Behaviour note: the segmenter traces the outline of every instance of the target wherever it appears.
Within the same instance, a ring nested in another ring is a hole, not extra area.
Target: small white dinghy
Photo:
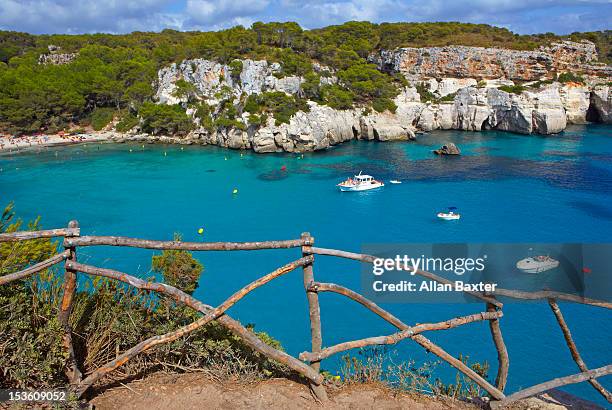
[[[541,255],[530,257],[518,261],[516,264],[516,268],[526,273],[534,274],[539,273],[553,269],[559,266],[559,261],[554,259],[549,256]]]
[[[337,185],[341,192],[362,191],[369,190],[383,187],[384,183],[380,181],[375,180],[372,176],[368,175],[364,175],[360,172],[359,174],[342,182]]]
[[[457,211],[457,207],[450,207],[446,209],[448,210],[447,211],[439,212],[437,215],[438,218],[444,220],[459,220],[461,216]]]
[[[392,184],[401,184],[402,182],[398,180],[390,180],[389,182]]]

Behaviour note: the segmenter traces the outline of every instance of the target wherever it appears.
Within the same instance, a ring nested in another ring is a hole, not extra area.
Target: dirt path
[[[201,375],[195,374],[169,375],[158,374],[141,381],[134,382],[107,391],[91,400],[96,409],[104,410],[119,409],[144,409],[148,410],[169,409],[323,409],[410,409],[420,410],[457,408],[462,409],[476,409],[476,407],[465,403],[437,400],[425,396],[417,395],[400,394],[381,386],[372,384],[329,389],[330,403],[323,407],[314,402],[307,386],[285,379],[272,379],[253,384],[223,383],[213,382]]]
[[[382,410],[400,409],[421,410],[478,410],[477,406],[460,401],[443,398],[434,398],[424,395],[400,393],[378,384],[345,385],[336,387],[332,386],[327,388],[330,401],[323,406],[315,402],[307,386],[287,379],[272,379],[250,384],[231,382],[222,383],[211,381],[209,377],[199,373],[175,374],[156,373],[143,380],[123,384],[118,387],[106,390],[90,400],[90,404],[99,410],[134,409],[142,410],[195,409],[233,410],[238,409],[298,409],[335,410],[344,409],[359,410],[363,409]],[[517,402],[507,410],[604,410],[600,406],[559,390],[550,390],[544,394]]]

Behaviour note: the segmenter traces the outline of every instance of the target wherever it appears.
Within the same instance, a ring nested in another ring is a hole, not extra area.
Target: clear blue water
[[[527,136],[504,133],[433,132],[409,143],[350,142],[321,153],[264,155],[215,148],[148,145],[95,145],[64,147],[0,157],[0,203],[14,201],[19,214],[26,219],[41,215],[44,227],[64,227],[70,219],[78,219],[85,234],[110,234],[169,240],[174,232],[181,232],[186,240],[203,240],[196,231],[203,226],[205,241],[241,241],[297,238],[303,230],[313,233],[319,246],[358,251],[364,242],[609,242],[612,238],[612,128],[608,126],[574,127],[556,136]],[[567,351],[561,334],[546,303],[506,304],[502,324],[511,359],[508,391],[579,371]],[[275,336],[292,355],[309,349],[309,324],[300,271],[295,271],[251,294],[229,312],[233,316]],[[196,296],[208,304],[217,304],[243,285],[300,255],[297,250],[197,254],[206,267]],[[393,332],[393,327],[339,295],[321,294],[324,345]],[[562,308],[586,363],[593,368],[610,363],[612,317],[602,309],[563,304]],[[495,378],[496,356],[486,323],[478,323],[428,336],[453,354],[466,353],[471,360],[490,361]],[[82,249],[78,258],[95,264],[145,276],[149,270],[152,251],[101,247]],[[395,304],[384,306],[408,323],[436,321],[482,310],[482,304],[444,305]],[[359,290],[360,265],[355,262],[319,257],[315,265],[316,280],[334,282]],[[358,194],[337,193],[334,184],[361,169],[383,179],[401,179],[405,183]],[[395,360],[412,357],[418,361],[435,359],[407,340],[399,346]],[[460,207],[463,217],[459,223],[441,223],[433,217],[438,208],[450,205]],[[436,158],[430,151],[448,141],[457,143],[465,154],[458,158]],[[587,384],[570,387],[566,390],[603,403]],[[339,358],[324,360],[323,368],[337,371]],[[612,378],[603,379],[604,384],[611,388]]]

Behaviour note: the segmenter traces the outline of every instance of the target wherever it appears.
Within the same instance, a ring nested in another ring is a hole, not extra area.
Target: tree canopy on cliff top
[[[128,34],[33,35],[25,33],[0,31],[0,129],[15,132],[55,131],[75,123],[86,125],[91,122],[91,115],[97,107],[112,107],[119,112],[136,111],[153,97],[153,85],[158,69],[173,62],[191,58],[203,58],[228,63],[241,58],[265,59],[282,63],[282,75],[304,75],[310,88],[305,92],[308,97],[338,108],[346,107],[351,101],[378,101],[377,106],[391,106],[383,101],[392,98],[396,78],[373,70],[366,60],[370,53],[379,49],[451,45],[492,46],[525,50],[534,48],[562,38],[551,33],[535,35],[517,35],[506,29],[487,25],[448,22],[440,23],[387,23],[351,22],[314,30],[304,30],[296,23],[257,23],[250,28],[239,26],[217,32],[180,32],[168,29],[159,33],[139,32]],[[345,85],[324,89],[316,88],[317,79],[312,69],[312,61],[318,61],[338,71],[338,77],[345,80]],[[611,31],[586,33],[575,33],[569,36],[573,40],[587,39],[596,42],[602,61],[611,61]],[[66,65],[39,65],[39,54],[47,53],[49,45],[60,46],[62,53],[78,53],[77,59]]]

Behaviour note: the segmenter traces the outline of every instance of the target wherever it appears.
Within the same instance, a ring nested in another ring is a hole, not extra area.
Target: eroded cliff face
[[[604,64],[597,63],[597,52],[593,43],[585,41],[579,43],[567,41],[563,41],[535,51],[523,51],[493,48],[457,46],[417,48],[401,48],[394,50],[383,50],[370,56],[370,60],[382,70],[402,73],[409,80],[422,80],[428,78],[459,78],[492,79],[503,78],[516,81],[529,81],[553,79],[557,72],[572,71],[579,71],[587,75],[612,76],[612,69]]]
[[[175,94],[176,88],[176,81],[181,79],[194,85],[201,96],[214,101],[218,93],[228,90],[236,96],[240,96],[243,92],[247,94],[260,93],[267,91],[281,91],[290,94],[295,94],[299,92],[300,86],[303,81],[300,77],[290,76],[279,78],[275,75],[281,72],[281,66],[277,63],[270,64],[266,61],[255,61],[247,59],[242,61],[242,69],[237,73],[232,71],[231,67],[216,62],[202,59],[194,59],[181,62],[162,69],[158,72],[158,84],[156,97],[160,103],[175,104],[187,101],[186,97],[180,97]]]
[[[427,131],[439,129],[455,129],[471,131],[479,131],[491,129],[527,134],[533,133],[548,134],[558,133],[567,127],[567,119],[557,86],[552,86],[544,89],[519,95],[512,94],[493,88],[485,88],[467,87],[459,90],[453,102],[434,104],[423,104],[419,102],[403,103],[410,110],[402,109],[402,115],[412,116],[418,128]]]
[[[588,42],[577,43],[563,42],[535,51],[519,51],[470,47],[441,47],[382,51],[371,59],[382,69],[403,73],[412,84],[401,91],[394,101],[397,106],[396,112],[377,113],[363,107],[346,110],[337,110],[309,101],[309,111],[296,113],[287,124],[276,124],[272,117],[263,125],[249,125],[247,112],[237,119],[244,124],[244,130],[236,128],[221,128],[211,131],[201,127],[182,139],[182,143],[212,144],[235,149],[252,149],[257,152],[299,152],[319,150],[353,139],[388,141],[414,139],[415,132],[453,129],[475,131],[492,129],[525,134],[555,134],[565,129],[568,124],[578,124],[590,121],[612,123],[612,96],[609,89],[610,67],[597,63],[597,54],[594,45]],[[176,95],[177,81],[182,79],[195,86],[197,97],[214,106],[229,94],[237,97],[269,91],[280,91],[290,94],[300,94],[304,79],[296,76],[282,77],[280,65],[263,61],[243,60],[240,71],[213,61],[193,59],[164,68],[158,72],[157,98],[161,104],[186,104],[188,97]],[[587,77],[586,85],[574,83],[541,82],[565,71],[578,72]],[[524,84],[525,90],[515,94],[504,91],[498,87],[515,85],[517,81]],[[431,101],[423,101],[416,85],[429,91]],[[333,83],[339,81],[333,77],[321,77],[321,83]],[[146,139],[150,136],[132,135],[128,139]],[[317,65],[316,70],[329,70]]]

